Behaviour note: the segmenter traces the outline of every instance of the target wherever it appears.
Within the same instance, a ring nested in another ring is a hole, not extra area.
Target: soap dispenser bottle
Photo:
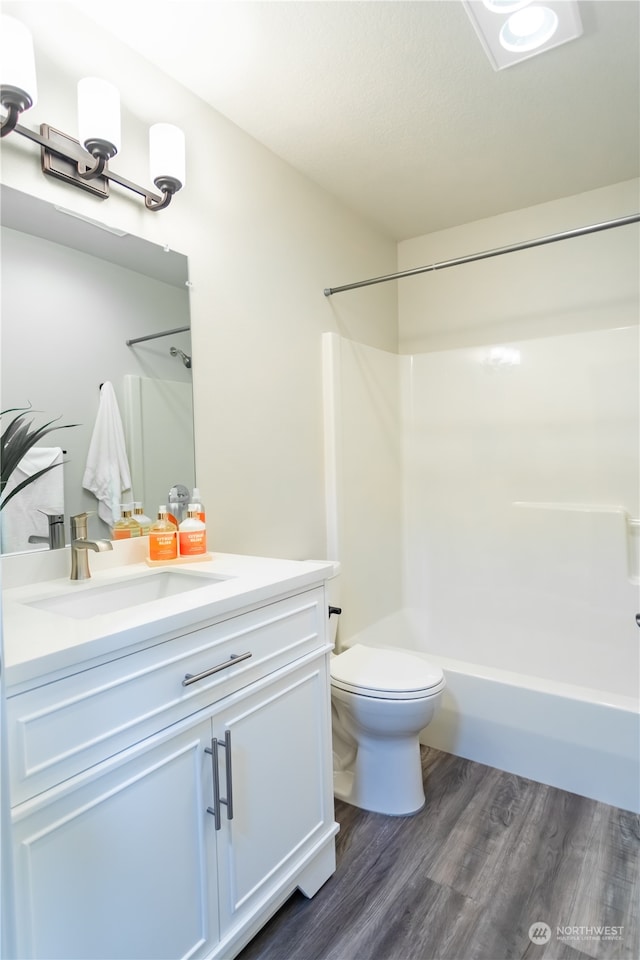
[[[168,518],[167,505],[160,505],[158,509],[158,518],[151,525],[149,533],[149,559],[153,561],[168,561],[177,559],[177,530],[175,526]]]
[[[142,502],[134,502],[134,512],[133,517],[140,526],[141,528],[141,535],[146,535],[149,533],[152,522],[151,518],[145,515]]]
[[[187,516],[179,525],[179,550],[181,556],[201,556],[206,554],[206,526],[204,522],[198,518],[198,514],[200,505],[196,503],[188,503]]]
[[[133,518],[132,511],[132,504],[121,504],[121,517],[114,525],[112,529],[113,540],[123,539],[140,536],[141,532],[140,524]]]

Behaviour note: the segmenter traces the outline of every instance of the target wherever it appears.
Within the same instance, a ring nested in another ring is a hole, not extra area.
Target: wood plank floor
[[[365,812],[342,802],[336,802],[338,870],[312,900],[296,892],[240,955],[237,960],[538,960],[611,960],[640,958],[639,905],[640,818],[631,813],[426,747],[422,755],[427,805],[414,817],[393,818]],[[531,942],[529,928],[538,921],[549,925],[552,933],[547,943]],[[610,940],[592,930],[567,928],[622,927]]]

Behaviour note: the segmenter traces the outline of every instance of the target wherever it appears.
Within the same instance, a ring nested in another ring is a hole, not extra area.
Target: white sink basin
[[[107,584],[95,585],[79,584],[72,587],[69,592],[59,595],[28,602],[26,605],[71,618],[84,619],[121,610],[198,589],[209,588],[230,578],[225,577],[165,570],[157,573]]]

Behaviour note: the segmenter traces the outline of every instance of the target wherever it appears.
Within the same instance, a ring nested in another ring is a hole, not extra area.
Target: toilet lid
[[[331,659],[330,671],[333,684],[347,691],[390,699],[407,699],[434,694],[444,687],[444,674],[440,667],[418,656],[395,650],[368,647],[357,644]]]

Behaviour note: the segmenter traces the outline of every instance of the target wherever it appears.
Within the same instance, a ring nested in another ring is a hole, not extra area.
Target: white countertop
[[[69,549],[34,553],[2,558],[2,609],[5,683],[9,693],[12,686],[46,682],[61,671],[84,668],[125,648],[143,646],[163,634],[187,631],[201,622],[229,616],[240,610],[288,593],[318,585],[335,571],[336,565],[330,561],[295,561],[215,553],[209,561],[151,568],[144,562],[147,537],[136,541],[115,541],[113,551],[90,555],[91,580],[72,583],[69,578],[70,560]],[[84,592],[98,586],[140,576],[147,577],[169,569],[192,574],[223,578],[201,588],[84,619],[79,619],[29,606],[34,600]]]

